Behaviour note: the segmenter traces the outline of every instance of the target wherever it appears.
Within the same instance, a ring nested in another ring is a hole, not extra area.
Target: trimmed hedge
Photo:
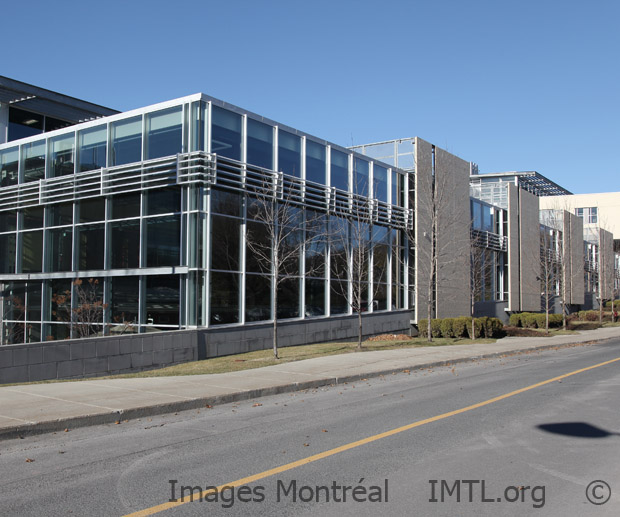
[[[451,318],[435,319],[431,320],[431,329],[432,337],[456,338],[471,337],[471,317],[459,317],[457,318]],[[481,317],[474,320],[476,338],[484,337],[491,338],[501,337],[503,334],[503,324],[498,318]],[[423,337],[427,337],[427,326],[428,320],[422,318],[418,323],[419,336]]]
[[[535,313],[524,312],[510,315],[510,325],[525,328],[539,328],[544,329],[546,325],[546,317],[545,313]],[[559,327],[562,326],[562,314],[549,314],[549,328]]]

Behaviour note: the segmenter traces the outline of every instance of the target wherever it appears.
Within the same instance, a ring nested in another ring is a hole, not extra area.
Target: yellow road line
[[[306,465],[351,449],[364,445],[434,422],[470,411],[514,396],[525,392],[563,379],[587,371],[619,361],[620,357],[615,359],[604,362],[561,375],[493,398],[459,409],[421,420],[356,441],[268,470],[218,486],[215,490],[206,490],[193,498],[198,500],[206,496],[222,490],[226,487],[235,487],[252,483],[259,480]],[[188,496],[178,500],[161,504],[126,515],[125,517],[141,517],[151,515],[191,502],[192,498]]]

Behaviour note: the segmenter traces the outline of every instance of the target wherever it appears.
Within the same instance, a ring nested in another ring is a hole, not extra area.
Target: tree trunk
[[[277,316],[278,303],[277,296],[277,283],[274,278],[274,283],[275,287],[274,292],[274,299],[273,330],[273,353],[275,359],[279,359],[278,350],[278,342],[277,333],[278,329],[277,324],[278,319]]]
[[[357,349],[360,350],[362,349],[362,314],[361,307],[359,311],[358,309],[358,338]]]

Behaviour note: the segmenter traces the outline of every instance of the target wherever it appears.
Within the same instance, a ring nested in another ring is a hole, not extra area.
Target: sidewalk
[[[522,338],[509,337],[490,344],[457,345],[354,353],[323,357],[231,373],[188,376],[96,380],[0,387],[0,440],[14,437],[106,423],[192,409],[326,385],[343,383],[404,370],[442,366],[479,358],[489,358],[522,351],[537,350],[620,337],[620,327],[610,327],[563,336]]]

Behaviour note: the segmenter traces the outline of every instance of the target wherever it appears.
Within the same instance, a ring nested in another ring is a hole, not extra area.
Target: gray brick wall
[[[0,348],[0,384],[86,377],[120,373],[128,373],[202,359],[272,348],[272,327],[270,323],[243,326],[118,336],[17,345],[8,345]],[[355,316],[340,317],[283,322],[279,323],[279,346],[289,346],[326,341],[349,339],[357,337],[357,320]],[[409,330],[410,311],[395,311],[388,313],[366,314],[363,319],[363,331],[366,336],[389,332],[405,332]]]

